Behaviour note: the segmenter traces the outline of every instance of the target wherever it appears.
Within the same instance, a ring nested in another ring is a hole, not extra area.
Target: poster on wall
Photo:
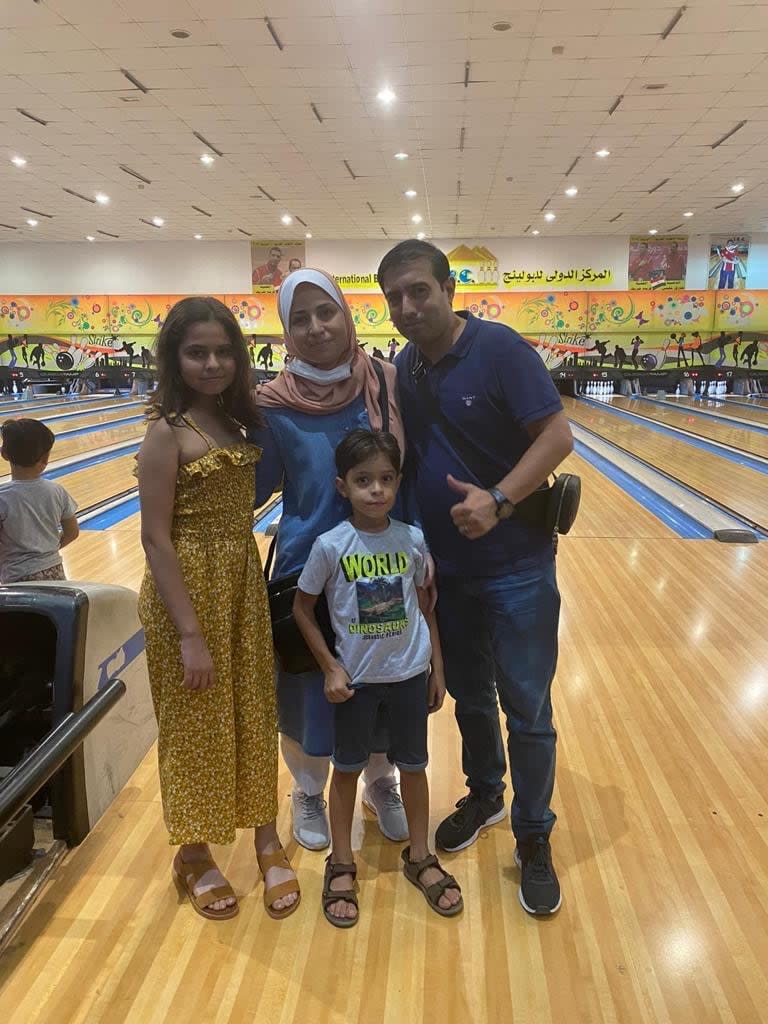
[[[305,243],[294,241],[260,241],[251,243],[252,284],[254,292],[277,289],[288,274],[305,266]]]
[[[746,235],[734,236],[711,236],[708,278],[708,288],[721,290],[728,289],[737,289],[745,287],[747,282],[747,267],[749,252],[750,237]]]
[[[684,289],[687,264],[688,240],[686,236],[630,236],[628,276],[630,290],[675,289]]]

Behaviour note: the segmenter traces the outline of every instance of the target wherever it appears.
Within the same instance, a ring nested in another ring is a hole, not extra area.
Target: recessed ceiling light
[[[408,198],[413,198],[417,196],[417,192],[413,189],[409,189],[404,192],[404,195]]]
[[[22,167],[27,164],[27,160],[20,156],[12,156],[11,161],[14,165],[18,167]]]
[[[152,222],[155,226],[159,227],[163,226],[165,222],[163,218],[157,216],[152,218]]]
[[[417,239],[419,240],[423,240],[427,237],[426,236],[425,232],[422,231],[417,234]]]
[[[172,30],[171,34],[174,38],[181,39],[186,39],[190,37],[190,33],[186,30],[179,29],[177,30]]]
[[[38,220],[29,218],[26,222],[29,226],[34,227],[35,227],[39,224]]]
[[[533,229],[532,233],[534,236],[538,236],[540,233],[541,232],[537,229]]]
[[[200,156],[200,160],[203,164],[207,166],[211,166],[215,162],[215,158],[211,155],[206,153]]]
[[[596,151],[595,155],[600,158],[605,158],[610,155],[610,151],[604,148]]]
[[[400,151],[394,155],[395,159],[400,160],[404,160],[408,158],[408,154],[402,151]]]
[[[110,197],[103,193],[96,193],[95,198],[96,202],[102,205],[107,205],[110,201]]]
[[[731,191],[735,193],[739,193],[743,191],[745,187],[743,183],[739,182],[731,186]]]
[[[386,86],[378,92],[377,98],[382,104],[388,105],[395,101],[397,95],[387,86]]]
[[[575,197],[578,193],[578,187],[572,186],[565,190],[565,194],[570,197]]]
[[[505,32],[511,29],[511,24],[507,21],[498,21],[492,24],[493,29],[498,32]]]
[[[551,211],[547,211],[544,215],[544,219],[549,222],[553,222],[556,218],[556,214]]]
[[[292,223],[293,219],[290,215],[284,214],[281,218],[281,222],[286,226]]]
[[[90,235],[88,235],[87,234],[86,239],[88,242],[92,242],[95,241],[95,240],[94,236]]]
[[[202,240],[203,236],[200,234],[195,234],[194,237],[195,240]]]
[[[308,239],[312,239],[312,234],[311,232],[307,232],[305,235],[305,238]]]
[[[658,229],[652,228],[654,229],[649,229],[649,232],[647,232],[651,235],[655,235],[658,233]]]
[[[411,217],[412,223],[417,224],[421,223],[423,219],[421,215],[419,214],[415,214]]]
[[[691,211],[687,211],[683,213],[683,217],[689,218],[693,216],[695,212]]]

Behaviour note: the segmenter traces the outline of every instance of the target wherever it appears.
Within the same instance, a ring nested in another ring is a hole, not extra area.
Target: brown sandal
[[[359,919],[359,909],[357,895],[360,889],[356,879],[357,868],[355,863],[348,864],[332,863],[329,855],[326,859],[322,897],[322,905],[325,918],[334,926],[340,928],[350,928],[357,924]],[[357,912],[354,918],[341,918],[330,913],[328,907],[339,899],[353,904]],[[346,874],[351,875],[354,880],[352,889],[344,890],[332,890],[330,886],[333,879]]]
[[[211,856],[189,862],[183,860],[178,851],[174,858],[172,869],[174,879],[181,893],[189,898],[193,908],[200,916],[212,920],[227,920],[236,916],[239,911],[238,903],[221,910],[210,909],[210,905],[220,900],[237,897],[229,883],[215,887],[199,895],[195,894],[194,887],[209,870],[219,870]]]
[[[451,917],[460,913],[463,909],[463,897],[460,896],[459,901],[450,908],[444,908],[439,905],[439,899],[446,889],[452,888],[461,892],[460,887],[453,876],[445,872],[436,856],[431,854],[419,862],[410,861],[410,845],[401,851],[401,855],[404,865],[403,869],[405,876],[411,883],[422,891],[430,907],[442,916]],[[427,887],[420,880],[421,874],[430,867],[438,868],[443,874],[443,878]]]
[[[270,853],[257,854],[257,861],[262,874],[265,879],[264,904],[266,911],[270,917],[276,920],[280,920],[289,916],[297,909],[301,901],[301,891],[297,878],[287,880],[268,889],[266,887],[266,873],[270,868],[277,867],[293,870],[284,850],[281,846],[277,851]],[[272,905],[275,901],[292,893],[296,893],[298,897],[295,902],[288,907],[281,910],[274,909]]]

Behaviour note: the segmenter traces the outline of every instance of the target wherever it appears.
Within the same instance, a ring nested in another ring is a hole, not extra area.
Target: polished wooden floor
[[[178,898],[169,873],[171,854],[163,828],[153,752],[84,844],[72,852],[0,961],[0,1005],[8,1022],[274,1022],[278,1024],[459,1024],[509,1021],[541,1024],[759,1024],[768,1020],[768,752],[768,545],[731,546],[680,540],[575,455],[572,467],[584,475],[585,501],[579,532],[560,541],[559,572],[563,601],[560,663],[554,693],[559,752],[554,851],[564,893],[563,910],[550,921],[531,920],[519,907],[511,836],[505,823],[488,830],[472,848],[444,859],[464,887],[466,911],[459,921],[437,918],[399,872],[399,847],[382,839],[374,822],[358,813],[354,837],[361,874],[361,922],[356,929],[340,933],[325,922],[318,907],[324,855],[290,847],[303,887],[303,905],[288,921],[274,922],[265,915],[249,835],[217,852],[243,902],[240,917],[222,925],[204,921]],[[142,571],[136,516],[105,531],[86,531],[65,553],[69,575],[137,585]],[[450,706],[432,721],[430,770],[435,825],[462,793],[460,747]],[[281,835],[289,840],[289,780],[284,769],[279,778]],[[632,516],[648,534],[631,533]]]

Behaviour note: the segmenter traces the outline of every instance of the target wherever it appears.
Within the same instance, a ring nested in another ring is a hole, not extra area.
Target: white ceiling
[[[680,4],[674,0],[0,0],[0,223],[0,240],[78,240],[102,230],[130,240],[245,237],[302,237],[305,227],[279,223],[284,212],[300,217],[317,238],[403,237],[416,232],[408,217],[418,211],[432,236],[519,235],[534,227],[549,235],[614,234],[678,227],[697,233],[768,229],[768,3],[688,0],[686,13],[665,41],[660,37]],[[208,169],[198,159],[207,149],[192,133],[199,132],[224,154]],[[64,186],[89,197],[103,190],[112,200],[103,208],[66,194]],[[386,84],[398,95],[390,109],[383,109],[375,94]],[[718,211],[738,180],[747,186],[738,201]],[[30,229],[24,207],[52,215]],[[717,149],[710,145],[744,119],[747,124]],[[120,74],[123,67],[150,90],[143,94]],[[122,163],[152,181],[145,186],[118,168]],[[547,225],[541,211],[548,202],[558,219]],[[162,230],[140,222],[155,216],[166,219]],[[19,107],[49,123],[40,126],[17,112]],[[280,51],[268,31],[266,16],[285,47]],[[493,31],[493,22],[510,21],[511,31]],[[17,154],[29,161],[23,169],[9,162]],[[174,29],[187,29],[190,39],[172,38]],[[564,197],[567,185],[578,186],[578,197]],[[602,161],[593,154],[603,146],[612,154]],[[403,198],[405,188],[417,189],[416,200]],[[470,61],[470,85],[464,86],[465,62]],[[399,149],[410,153],[406,162],[393,159]]]

